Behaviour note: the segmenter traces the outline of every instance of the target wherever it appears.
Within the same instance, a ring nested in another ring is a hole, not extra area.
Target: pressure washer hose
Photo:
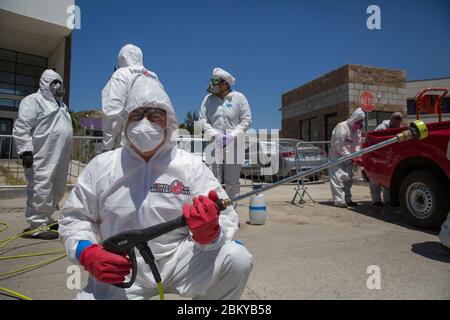
[[[39,252],[24,254],[8,256],[1,256],[5,251],[1,252],[0,253],[0,261],[4,260],[8,260],[24,258],[31,257],[53,255],[62,254],[56,257],[25,267],[2,273],[0,273],[0,281],[32,270],[37,269],[55,262],[64,258],[66,255],[64,248],[63,249],[45,252]],[[0,240],[0,249],[4,248],[8,244],[20,237],[24,235],[30,234],[47,229],[52,226],[58,224],[55,222],[50,225],[41,227],[7,238]],[[4,292],[9,295],[17,298],[23,300],[33,300],[27,296],[4,287],[0,287],[0,291]],[[1,227],[0,232],[5,231],[9,226],[4,223],[0,223]],[[48,231],[58,232],[54,230],[50,230]]]

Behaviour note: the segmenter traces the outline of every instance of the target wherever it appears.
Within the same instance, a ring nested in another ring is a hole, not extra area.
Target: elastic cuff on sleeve
[[[77,260],[79,261],[81,255],[84,250],[85,249],[91,245],[92,245],[92,242],[88,240],[81,240],[83,241],[79,241],[76,249],[76,253],[75,255]]]

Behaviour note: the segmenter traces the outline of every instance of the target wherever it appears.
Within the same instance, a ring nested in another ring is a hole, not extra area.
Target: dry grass
[[[8,185],[26,185],[27,183],[25,179],[23,177],[17,176],[15,172],[11,172],[11,170],[8,170],[8,168],[2,165],[0,165],[0,176],[5,184]]]

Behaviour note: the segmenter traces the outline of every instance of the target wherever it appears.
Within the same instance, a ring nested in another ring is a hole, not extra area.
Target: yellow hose
[[[6,292],[7,293],[11,295],[19,298],[23,300],[33,300],[29,297],[14,291],[6,288],[0,287],[0,291]]]
[[[5,260],[17,259],[31,257],[51,255],[61,254],[62,255],[25,267],[2,273],[0,273],[0,281],[8,278],[16,276],[23,273],[42,267],[57,261],[66,257],[65,250],[61,249],[52,251],[44,252],[39,252],[16,255],[0,257],[0,261]],[[24,235],[31,234],[43,230],[47,229],[52,226],[57,224],[56,222],[50,225],[44,226],[7,238],[0,240],[0,249],[4,247],[11,242],[16,239]],[[0,290],[8,294],[23,300],[32,300],[31,298],[22,294],[6,288],[0,286]],[[4,226],[0,230],[2,232],[8,229],[8,225],[0,222],[0,226]],[[3,250],[0,254],[1,255],[5,252]],[[49,230],[53,232],[58,232],[53,230]]]
[[[163,287],[161,282],[159,282],[158,281],[157,286],[159,293],[160,300],[165,300]]]
[[[43,261],[23,268],[17,269],[3,273],[0,273],[0,281],[17,275],[26,272],[39,268],[57,261],[66,257],[65,250],[62,249],[54,251],[30,253],[10,256],[0,257],[0,261],[5,260],[17,259],[21,258],[41,256],[58,254],[65,253],[54,258]],[[24,235],[34,233],[41,230],[49,228],[51,226],[57,223],[50,224],[52,225],[45,226],[26,232],[1,240],[0,241],[0,249],[5,246],[12,241]],[[0,287],[0,290],[18,298],[24,300],[32,300],[31,298],[22,294],[6,288]],[[165,300],[164,291],[162,283],[158,282],[157,284],[160,300]],[[1,232],[8,229],[8,225],[4,223],[0,223],[4,227],[0,231]]]

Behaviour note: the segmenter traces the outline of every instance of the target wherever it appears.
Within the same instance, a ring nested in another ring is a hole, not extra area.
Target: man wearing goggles
[[[229,152],[234,155],[234,159],[228,159],[223,163],[222,158],[217,153],[215,156],[215,161],[212,166],[212,170],[214,174],[219,181],[223,181],[227,194],[232,198],[238,195],[240,191],[240,185],[239,180],[242,164],[237,163],[237,147],[236,138],[240,136],[242,137],[251,124],[251,113],[248,101],[242,93],[232,90],[231,87],[235,83],[235,79],[231,74],[220,68],[214,68],[207,90],[210,93],[204,98],[199,115],[202,126],[206,136],[214,137],[219,148],[224,150],[226,155],[231,148],[235,148],[235,152]]]

